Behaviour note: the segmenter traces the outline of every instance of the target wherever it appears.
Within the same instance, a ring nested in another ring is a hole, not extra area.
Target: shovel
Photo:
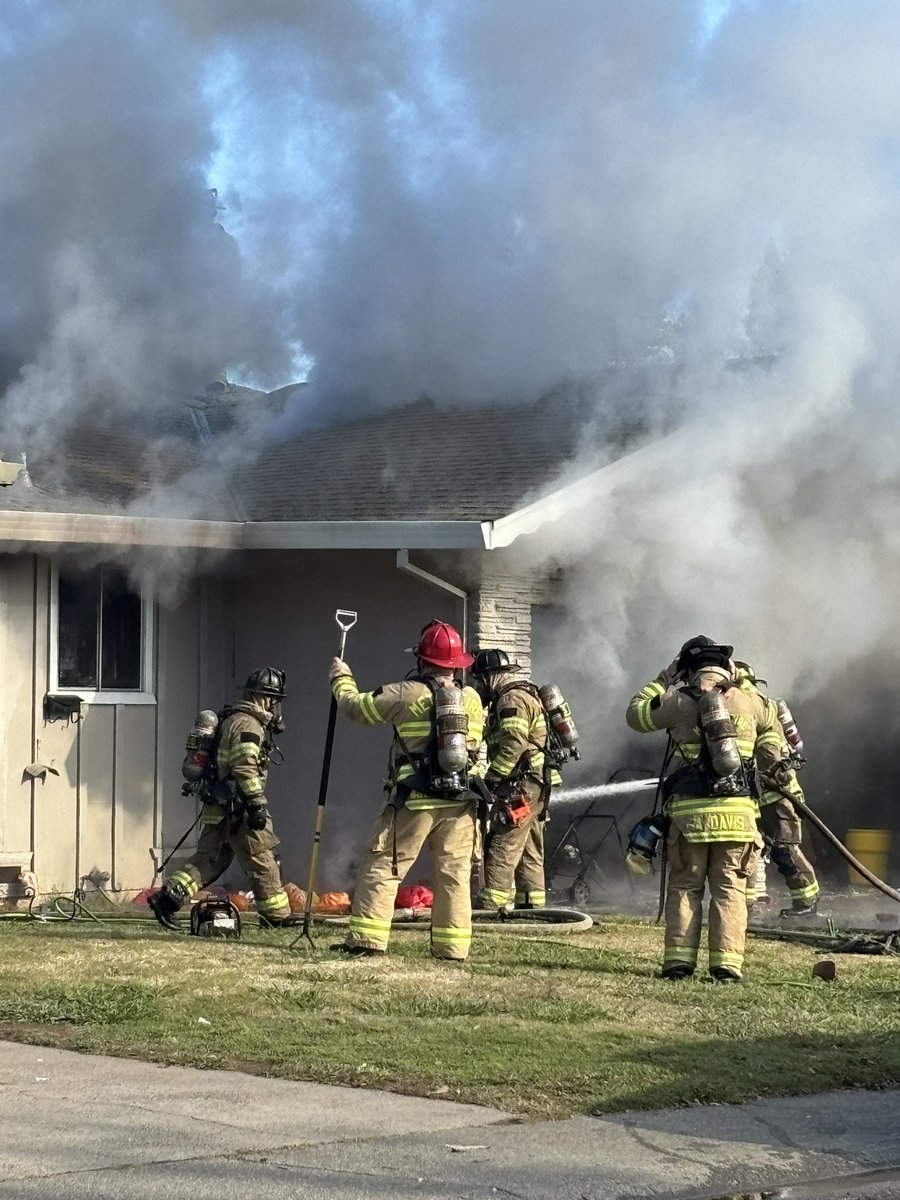
[[[310,869],[305,902],[303,923],[301,933],[290,943],[290,949],[304,937],[313,945],[310,933],[311,915],[327,793],[337,714],[337,701],[332,693],[330,705],[325,744]],[[335,615],[335,620],[341,631],[339,657],[343,659],[348,631],[357,623],[358,614],[354,611],[338,609]]]

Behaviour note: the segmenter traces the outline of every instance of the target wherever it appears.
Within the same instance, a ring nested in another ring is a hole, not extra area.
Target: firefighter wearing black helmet
[[[494,798],[484,857],[485,883],[478,898],[482,908],[501,909],[514,902],[518,908],[538,908],[546,905],[543,832],[552,787],[562,780],[547,760],[548,732],[545,710],[537,688],[502,648],[479,650],[469,671],[488,711],[487,733],[488,763],[484,781]]]
[[[631,698],[626,715],[628,725],[639,732],[667,731],[670,739],[667,773],[662,782],[663,812],[670,822],[667,845],[669,871],[665,912],[665,945],[662,976],[671,979],[689,978],[697,967],[704,890],[709,890],[709,969],[716,982],[737,981],[742,977],[747,918],[746,887],[762,844],[757,831],[758,810],[755,793],[754,765],[769,771],[781,758],[782,737],[773,703],[736,686],[731,648],[701,635],[686,642],[675,661]]]
[[[167,877],[161,890],[147,900],[158,921],[166,927],[177,929],[176,915],[183,904],[221,876],[236,857],[252,885],[261,925],[273,927],[292,923],[291,909],[273,852],[278,843],[267,804],[265,791],[272,735],[284,730],[280,707],[285,695],[285,672],[266,666],[248,675],[240,700],[221,714],[220,734],[216,754],[216,781],[205,789],[201,817],[201,832],[195,852],[188,862]]]

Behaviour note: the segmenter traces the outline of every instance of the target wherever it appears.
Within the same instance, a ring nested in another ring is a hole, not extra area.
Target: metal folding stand
[[[600,801],[593,801],[587,809],[570,820],[552,853],[546,858],[545,871],[548,891],[553,890],[552,883],[561,866],[577,864],[577,870],[565,872],[566,876],[575,875],[574,882],[568,890],[574,903],[588,904],[592,898],[591,883],[593,879],[595,890],[606,891],[606,886],[597,858],[605,842],[614,834],[621,856],[624,860],[625,849],[621,836],[617,816],[607,812],[595,812],[594,808]],[[591,846],[593,839],[581,838],[588,831],[584,827],[591,823],[594,829],[597,822],[606,822],[607,826],[597,841]],[[630,888],[633,884],[629,875],[625,872]]]

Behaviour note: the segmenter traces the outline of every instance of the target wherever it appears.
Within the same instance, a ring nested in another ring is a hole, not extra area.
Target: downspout
[[[411,563],[408,550],[397,550],[396,555],[396,567],[402,571],[426,582],[461,599],[463,613],[461,634],[464,646],[468,644],[468,593],[462,589]]]

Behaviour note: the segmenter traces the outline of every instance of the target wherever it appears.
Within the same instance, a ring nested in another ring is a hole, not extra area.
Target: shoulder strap
[[[503,696],[516,689],[525,691],[540,701],[539,689],[532,681],[524,680],[514,680],[499,689],[494,700],[498,700]]]

